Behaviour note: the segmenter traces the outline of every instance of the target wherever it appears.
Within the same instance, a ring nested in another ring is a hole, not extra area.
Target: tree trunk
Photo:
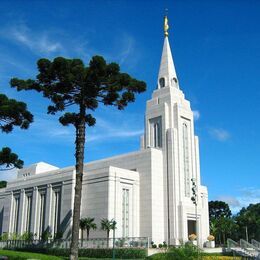
[[[89,231],[91,230],[87,229],[87,240],[89,240]]]
[[[81,247],[83,247],[83,232],[84,232],[82,228],[81,230]]]
[[[107,248],[109,248],[109,235],[110,231],[108,229],[107,231]]]
[[[84,157],[85,135],[85,118],[86,110],[85,108],[82,104],[80,107],[80,112],[79,121],[76,125],[76,142],[75,140],[76,148],[75,156],[76,158],[76,181],[75,188],[74,205],[73,216],[72,237],[70,251],[70,260],[77,260],[78,258],[78,250],[79,230],[80,214],[81,204],[82,182],[83,175]]]

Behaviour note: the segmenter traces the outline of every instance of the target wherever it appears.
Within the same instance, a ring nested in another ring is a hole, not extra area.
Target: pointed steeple
[[[178,88],[178,84],[177,77],[173,60],[169,42],[168,37],[168,29],[169,29],[167,16],[165,16],[164,21],[164,36],[165,34],[163,49],[160,66],[158,78],[158,89],[165,87],[169,87],[173,86]]]

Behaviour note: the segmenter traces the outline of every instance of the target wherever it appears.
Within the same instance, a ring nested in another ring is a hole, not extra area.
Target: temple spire
[[[169,27],[168,22],[168,18],[166,15],[164,18],[164,37],[165,35],[163,49],[160,66],[158,78],[158,89],[165,87],[169,87],[173,86],[179,88],[178,85],[177,77],[173,60],[169,42],[168,37],[168,33]]]

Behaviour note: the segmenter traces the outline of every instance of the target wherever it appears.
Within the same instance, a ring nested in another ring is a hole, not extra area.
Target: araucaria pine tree
[[[26,103],[18,101],[14,99],[9,99],[5,94],[0,94],[0,130],[4,133],[11,133],[14,127],[19,127],[26,130],[33,121],[33,116],[27,109]],[[17,154],[13,153],[9,147],[3,147],[0,151],[0,166],[4,166],[4,170],[8,169],[17,168],[23,168],[23,161],[19,159]]]
[[[48,113],[53,114],[73,107],[73,112],[65,112],[58,120],[65,126],[71,124],[75,127],[76,136],[75,141],[76,177],[73,217],[72,237],[70,259],[78,259],[78,253],[79,225],[80,216],[81,196],[84,159],[85,131],[86,125],[91,126],[95,125],[95,119],[90,112],[96,110],[99,104],[114,106],[121,110],[130,102],[135,101],[135,94],[145,91],[146,85],[143,81],[139,81],[133,78],[128,74],[120,72],[120,68],[118,64],[114,63],[107,63],[102,56],[93,56],[88,66],[85,66],[83,62],[79,59],[67,59],[62,57],[58,57],[51,61],[47,59],[39,59],[38,66],[39,73],[35,79],[31,79],[23,80],[15,78],[11,80],[11,86],[17,88],[17,90],[34,90],[42,92],[43,96],[51,100],[52,104],[48,108]]]

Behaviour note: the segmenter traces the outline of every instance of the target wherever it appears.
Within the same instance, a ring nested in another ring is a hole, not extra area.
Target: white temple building
[[[145,116],[145,129],[144,134],[141,138],[140,150],[133,152],[84,164],[81,217],[94,217],[98,226],[102,218],[115,219],[117,223],[116,237],[146,237],[158,244],[164,241],[168,244],[177,245],[188,240],[189,235],[196,232],[196,209],[191,199],[193,195],[191,178],[195,179],[197,186],[197,223],[199,244],[203,245],[209,234],[208,199],[207,187],[201,185],[199,150],[199,143],[198,138],[194,133],[194,116],[189,102],[180,88],[169,43],[168,34],[166,29],[158,78],[157,87],[153,92],[151,99],[147,101]],[[22,234],[26,232],[32,232],[39,239],[43,231],[49,229],[53,235],[59,230],[63,232],[63,238],[69,238],[71,233],[75,178],[75,166],[60,169],[46,163],[40,162],[20,170],[15,180],[8,182],[7,187],[0,190],[0,232]],[[97,238],[106,237],[106,233],[99,229],[90,232],[90,238]]]

